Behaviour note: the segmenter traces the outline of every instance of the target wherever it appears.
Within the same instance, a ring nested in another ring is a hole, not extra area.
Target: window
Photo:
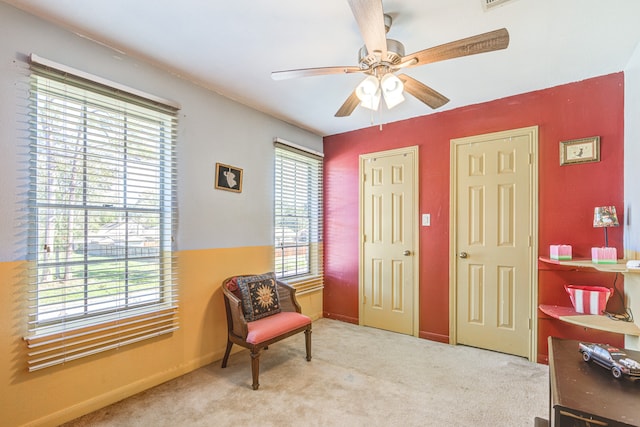
[[[32,59],[30,173],[29,206],[30,211],[29,256],[31,262],[29,303],[29,370],[36,370],[174,331],[178,327],[175,312],[177,304],[172,249],[176,180],[175,153],[176,109],[131,93],[88,80],[80,73],[62,72]]]
[[[322,273],[323,255],[322,236],[322,217],[323,213],[322,190],[323,160],[320,154],[312,153],[303,148],[277,139],[275,151],[275,219],[274,227],[275,267],[276,277],[285,279],[301,290],[311,290],[322,286],[323,282]]]

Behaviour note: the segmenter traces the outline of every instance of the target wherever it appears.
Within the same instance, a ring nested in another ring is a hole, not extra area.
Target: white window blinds
[[[177,125],[177,108],[90,80],[81,72],[75,74],[33,61],[30,100],[30,182],[29,195],[30,221],[28,245],[30,264],[29,315],[27,343],[29,371],[41,369],[178,330],[176,275],[172,246],[176,199],[176,172],[175,145]]]
[[[276,140],[275,147],[275,221],[274,225],[275,271],[277,277],[285,279],[297,288],[299,292],[314,290],[323,287],[323,207],[322,196],[323,160],[321,155],[314,154]]]

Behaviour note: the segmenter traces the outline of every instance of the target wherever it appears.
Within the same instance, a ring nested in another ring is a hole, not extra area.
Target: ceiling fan
[[[449,102],[448,98],[417,80],[405,74],[394,74],[400,70],[454,58],[505,49],[509,43],[509,32],[504,28],[477,35],[405,55],[403,43],[385,37],[393,21],[390,16],[383,13],[382,0],[348,0],[350,6],[356,20],[365,44],[359,51],[359,66],[339,66],[299,69],[272,72],[271,76],[275,80],[322,75],[346,73],[363,73],[369,75],[355,89],[336,113],[336,117],[349,116],[358,105],[374,110],[378,109],[380,98],[384,98],[387,108],[392,108],[404,100],[403,91],[407,92],[434,110]]]

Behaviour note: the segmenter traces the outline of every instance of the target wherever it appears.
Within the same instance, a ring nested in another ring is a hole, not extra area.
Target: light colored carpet
[[[548,418],[548,367],[517,357],[464,346],[452,346],[408,336],[321,318],[313,324],[311,363],[304,359],[304,334],[299,334],[272,346],[261,355],[260,390],[252,391],[249,353],[245,350],[231,355],[227,369],[221,369],[219,361],[66,424],[65,427],[98,426],[235,426],[248,425],[275,426],[499,426],[509,427],[533,426],[535,417]]]

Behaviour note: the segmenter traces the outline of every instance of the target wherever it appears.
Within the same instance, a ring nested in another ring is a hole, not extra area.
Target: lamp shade
[[[373,110],[377,110],[379,105],[380,99],[380,84],[377,78],[373,76],[368,76],[357,86],[355,91],[356,95],[361,102],[360,106]]]
[[[391,73],[388,73],[383,76],[380,84],[382,91],[383,96],[388,109],[391,109],[397,105],[404,101],[403,90],[404,90],[404,86],[402,82],[398,77]]]
[[[605,206],[601,207],[595,207],[594,214],[593,227],[610,227],[619,226],[619,222],[617,217],[616,210],[615,206]]]

